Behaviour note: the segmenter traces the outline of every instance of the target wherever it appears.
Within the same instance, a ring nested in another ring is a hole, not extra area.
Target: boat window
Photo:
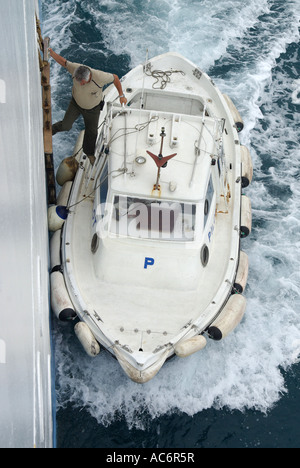
[[[206,196],[204,204],[204,225],[205,227],[208,218],[212,202],[214,193],[214,189],[212,179],[212,177],[211,176],[208,185]]]
[[[108,163],[106,163],[101,173],[100,180],[100,203],[105,205],[107,196],[108,188]]]
[[[133,108],[140,108],[141,99],[143,96],[143,109],[153,111],[161,111],[170,113],[181,114],[194,115],[199,116],[203,112],[204,106],[201,98],[194,96],[189,98],[185,95],[184,100],[180,94],[176,95],[172,94],[172,100],[166,92],[162,93],[158,91],[157,92],[153,91],[147,92],[148,91],[136,93],[127,105]]]
[[[143,199],[118,195],[114,197],[113,212],[110,229],[112,233],[122,236],[147,239],[167,240],[188,242],[194,240],[195,231],[196,209],[196,205],[192,204],[173,201],[163,201]]]

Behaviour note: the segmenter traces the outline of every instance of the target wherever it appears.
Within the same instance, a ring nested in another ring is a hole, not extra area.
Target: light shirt
[[[74,72],[81,64],[66,61],[66,68],[73,77],[73,84],[72,95],[76,102],[81,108],[86,109],[91,109],[99,105],[103,98],[103,86],[113,82],[114,78],[113,74],[93,69],[88,66],[92,74],[92,78],[90,82],[82,86],[74,77]]]

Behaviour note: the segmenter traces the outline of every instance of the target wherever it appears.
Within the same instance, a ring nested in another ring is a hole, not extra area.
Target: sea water
[[[148,49],[149,57],[169,51],[179,52],[210,75],[222,92],[231,96],[244,119],[245,127],[240,136],[241,142],[250,149],[254,166],[254,180],[245,191],[252,201],[253,229],[250,237],[243,241],[242,248],[249,254],[250,270],[246,292],[247,308],[242,324],[222,343],[209,342],[204,350],[184,360],[174,359],[168,362],[154,379],[142,386],[134,383],[126,377],[117,362],[104,352],[92,360],[84,354],[74,334],[72,325],[54,324],[56,351],[57,428],[59,447],[189,447],[300,447],[299,419],[300,294],[300,155],[299,147],[300,69],[299,34],[300,0],[43,0],[42,5],[43,33],[51,37],[51,47],[62,57],[123,76],[133,67],[144,61]],[[53,122],[62,119],[69,102],[72,84],[69,73],[52,61]],[[70,155],[83,122],[79,120],[70,132],[54,136],[54,151],[56,168],[63,158]]]

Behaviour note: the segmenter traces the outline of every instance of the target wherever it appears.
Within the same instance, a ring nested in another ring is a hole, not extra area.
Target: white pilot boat
[[[100,116],[94,166],[82,152],[82,132],[79,138],[72,157],[63,161],[56,175],[62,187],[57,205],[49,208],[49,229],[55,231],[51,241],[51,275],[52,307],[57,317],[63,320],[76,319],[75,332],[88,354],[96,357],[101,346],[114,355],[127,375],[135,382],[143,383],[153,378],[170,356],[186,357],[204,348],[208,338],[219,340],[227,336],[240,322],[245,312],[246,300],[243,294],[248,276],[248,256],[240,248],[241,239],[251,232],[251,200],[241,192],[252,180],[252,165],[249,150],[240,144],[238,133],[243,127],[241,117],[230,99],[219,91],[211,79],[193,64],[178,54],[168,53],[152,59],[130,71],[121,81],[129,103],[124,107],[120,106],[115,86],[106,89],[105,106]]]

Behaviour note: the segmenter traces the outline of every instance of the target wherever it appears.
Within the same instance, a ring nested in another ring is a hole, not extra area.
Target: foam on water
[[[180,411],[193,415],[206,408],[227,406],[231,409],[255,408],[264,412],[269,410],[285,390],[285,383],[281,371],[298,362],[300,351],[300,329],[298,316],[300,309],[300,197],[299,108],[298,48],[292,43],[299,42],[297,1],[261,0],[210,1],[182,0],[88,0],[61,2],[57,0],[49,0],[43,5],[44,29],[51,36],[53,48],[58,52],[78,43],[78,49],[86,48],[86,57],[128,54],[132,66],[144,61],[146,48],[151,56],[171,50],[180,52],[210,74],[221,89],[233,98],[245,120],[245,128],[241,136],[242,142],[250,148],[255,168],[254,182],[245,191],[252,201],[253,215],[253,230],[251,236],[242,243],[250,258],[250,272],[246,291],[247,309],[243,323],[222,343],[209,342],[203,351],[184,360],[174,359],[168,362],[154,380],[142,386],[130,382],[115,361],[105,353],[93,360],[85,356],[70,327],[56,324],[58,408],[70,402],[79,407],[85,406],[100,423],[108,424],[119,415],[125,415],[129,426],[144,427],[146,414],[153,418],[169,412]],[[61,117],[68,101],[70,83],[58,66],[53,68],[54,119]],[[60,159],[70,152],[71,135],[66,135],[54,141],[54,148]],[[86,21],[87,31],[93,31],[92,41],[76,37],[74,25]],[[55,103],[55,95],[60,86],[65,90],[66,97]],[[75,54],[69,59],[76,60]]]
[[[195,62],[205,70],[219,57],[225,52],[228,44],[243,36],[244,32],[255,23],[257,17],[268,9],[268,0],[255,0],[250,2],[246,0],[232,1],[219,0],[215,5],[209,0],[145,0],[107,0],[101,3],[101,8],[99,8],[99,1],[94,0],[85,4],[83,9],[97,20],[97,27],[104,36],[106,48],[116,54],[120,54],[120,49],[131,57],[131,66],[135,66],[145,60],[146,51],[148,48],[151,57],[170,50],[176,50]]]
[[[293,87],[292,100],[294,104],[300,104],[300,79],[296,79],[298,80],[295,80],[292,86]]]

